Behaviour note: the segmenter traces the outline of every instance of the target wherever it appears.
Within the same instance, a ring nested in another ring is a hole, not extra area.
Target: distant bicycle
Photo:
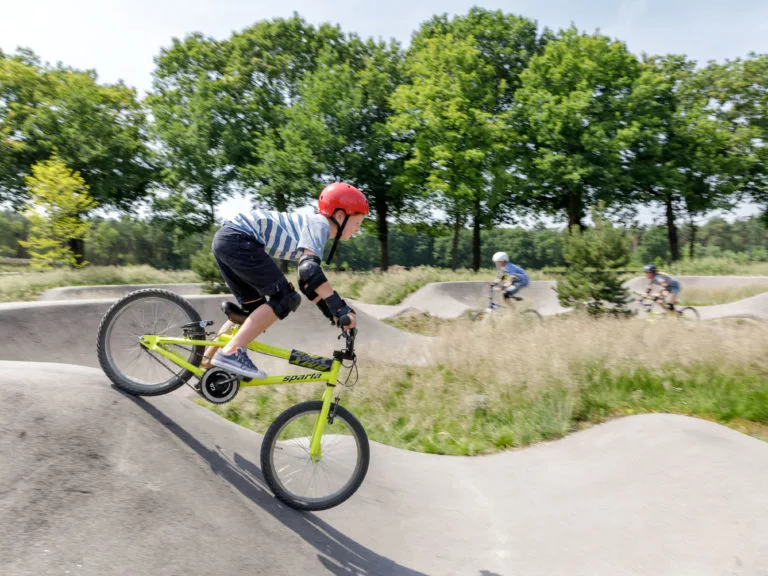
[[[674,311],[670,311],[666,307],[664,298],[656,294],[648,294],[632,291],[638,296],[637,301],[647,315],[648,320],[652,322],[658,319],[675,318],[691,322],[696,322],[700,320],[700,314],[694,307],[690,306],[679,308]]]
[[[521,309],[521,303],[524,299],[521,297],[513,296],[505,303],[501,304],[496,301],[496,295],[501,291],[497,283],[490,283],[488,286],[489,290],[488,297],[488,304],[483,310],[470,312],[468,316],[471,321],[485,322],[500,313],[505,314],[518,314],[521,318],[535,322],[541,321],[542,317],[539,312],[532,308],[527,308]]]

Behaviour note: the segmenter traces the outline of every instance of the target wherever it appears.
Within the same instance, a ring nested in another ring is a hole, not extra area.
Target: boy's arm
[[[299,261],[299,287],[302,293],[311,301],[316,304],[324,315],[337,325],[343,316],[352,315],[354,324],[354,312],[332,287],[322,271],[320,257],[305,248],[304,253]]]

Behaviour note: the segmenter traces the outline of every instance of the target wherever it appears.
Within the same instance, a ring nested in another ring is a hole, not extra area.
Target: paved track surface
[[[681,416],[649,415],[621,419],[530,449],[477,458],[447,457],[410,453],[374,443],[369,475],[359,492],[341,507],[317,514],[300,514],[278,504],[266,489],[259,468],[260,435],[233,424],[190,402],[183,390],[156,399],[136,399],[119,394],[96,366],[94,334],[110,300],[0,305],[0,361],[0,381],[0,575],[31,576],[54,574],[110,575],[307,574],[398,574],[675,576],[742,575],[768,576],[768,444],[715,424]],[[325,353],[337,344],[334,333],[306,301],[298,313],[268,332],[265,341]],[[361,345],[384,358],[420,357],[430,340],[400,332],[361,312]],[[483,291],[457,282],[458,288],[422,288],[424,306],[471,306]],[[221,319],[218,297],[189,297],[204,318]],[[748,305],[755,314],[765,302],[758,296],[727,306],[726,314]],[[546,292],[529,300],[550,306]],[[81,344],[72,338],[86,334]]]
[[[0,360],[21,360],[59,362],[95,367],[99,367],[96,351],[96,337],[101,319],[114,300],[72,300],[56,302],[0,303]],[[320,354],[327,354],[340,345],[337,332],[312,304],[304,301],[297,311],[281,322],[277,322],[259,339],[270,344]],[[358,342],[361,353],[375,353],[379,359],[396,363],[422,363],[431,339],[402,331],[381,322],[361,311],[358,315],[359,334]],[[223,296],[186,296],[203,318],[216,321],[210,330],[217,330],[225,318],[219,307],[221,302],[227,298]],[[264,367],[272,368],[275,364],[268,358],[260,357]]]
[[[147,284],[125,285],[102,285],[58,287],[47,290],[40,296],[39,301],[85,300],[104,299],[118,299],[136,290],[148,288],[157,288],[169,290],[181,295],[190,296],[201,294],[201,284],[190,283],[188,284]]]
[[[402,306],[413,308],[427,312],[432,315],[444,318],[452,318],[464,315],[471,310],[475,310],[483,307],[487,304],[488,294],[488,282],[467,281],[459,282],[429,283],[405,299]],[[525,300],[519,304],[522,308],[529,307],[535,308],[543,315],[559,314],[568,310],[559,305],[554,288],[556,283],[552,281],[534,281],[520,291],[520,295]]]
[[[3,576],[62,574],[98,575],[327,574],[607,575],[768,575],[768,482],[768,445],[715,424],[679,416],[650,415],[625,418],[531,449],[479,458],[442,457],[411,453],[374,444],[371,471],[361,490],[343,506],[318,514],[301,514],[280,506],[266,490],[257,464],[261,436],[223,420],[177,393],[148,400],[128,398],[114,390],[98,370],[55,364],[0,362],[0,463],[0,514],[4,520],[0,540]]]

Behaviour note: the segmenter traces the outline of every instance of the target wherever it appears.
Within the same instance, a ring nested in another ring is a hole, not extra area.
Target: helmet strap
[[[332,259],[334,255],[340,239],[349,218],[349,214],[345,212],[345,216],[343,221],[341,225],[337,223],[337,232],[335,236],[334,241],[328,256],[326,260],[326,265],[330,265]]]

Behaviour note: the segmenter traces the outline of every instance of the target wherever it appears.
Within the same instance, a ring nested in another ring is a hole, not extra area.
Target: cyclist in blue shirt
[[[493,255],[492,260],[496,266],[496,283],[502,284],[502,294],[505,301],[512,298],[519,300],[520,298],[516,296],[517,292],[529,284],[530,280],[528,275],[524,269],[510,262],[508,254],[504,252],[497,252]],[[508,276],[510,281],[505,281]]]
[[[665,300],[666,307],[671,312],[676,312],[675,307],[676,302],[681,289],[680,282],[668,274],[659,271],[654,264],[645,265],[643,270],[649,280],[649,284],[645,292],[646,296],[649,295],[654,285],[659,285],[661,289],[659,296]]]

